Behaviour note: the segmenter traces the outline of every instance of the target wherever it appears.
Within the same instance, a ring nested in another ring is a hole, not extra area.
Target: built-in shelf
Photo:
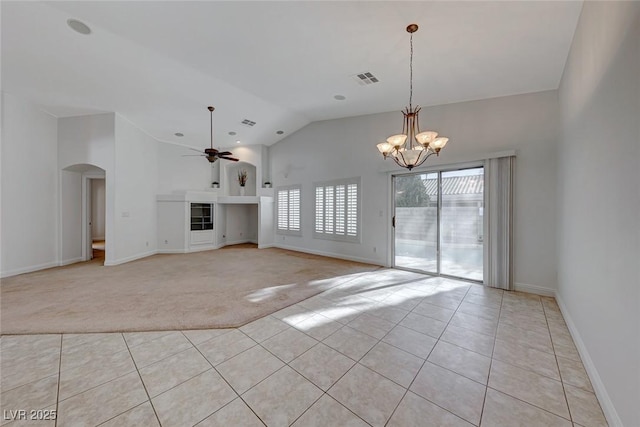
[[[220,204],[257,204],[266,199],[272,199],[272,197],[260,196],[219,196],[216,201]]]
[[[158,231],[159,251],[165,253],[180,253],[219,248],[226,245],[248,242],[257,242],[259,247],[271,247],[274,242],[274,196],[220,196],[217,192],[204,190],[185,190],[157,196],[158,206]],[[251,232],[234,236],[242,225],[238,223],[238,217],[242,221],[250,221],[256,225],[243,226]]]

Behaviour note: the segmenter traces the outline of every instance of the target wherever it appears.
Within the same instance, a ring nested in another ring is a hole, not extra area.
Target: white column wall
[[[0,213],[1,240],[0,253],[0,273],[2,277],[54,266],[58,264],[58,210],[57,119],[27,101],[2,91],[2,133],[0,178],[1,182]]]
[[[611,426],[640,426],[640,290],[640,2],[585,2],[570,52],[559,91],[562,135],[560,142],[558,161],[558,238],[559,276],[558,299],[609,422]]]

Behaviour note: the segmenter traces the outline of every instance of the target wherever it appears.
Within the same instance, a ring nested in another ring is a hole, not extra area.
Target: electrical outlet
[[[377,248],[375,247],[373,247],[373,252],[376,253],[377,252]]]
[[[148,247],[149,246],[149,242],[147,240],[146,242],[146,246]]]
[[[164,243],[165,245],[168,244],[168,240],[164,240]]]

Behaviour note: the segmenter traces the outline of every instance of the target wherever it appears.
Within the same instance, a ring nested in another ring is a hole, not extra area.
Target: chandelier
[[[402,133],[388,137],[385,142],[377,144],[378,149],[385,159],[390,156],[399,166],[406,168],[410,170],[423,164],[430,156],[434,154],[438,155],[442,148],[444,148],[448,141],[447,137],[438,137],[438,133],[434,131],[420,131],[418,115],[421,109],[419,106],[412,107],[413,77],[413,35],[418,29],[418,24],[410,24],[405,30],[411,34],[410,39],[410,91],[409,106],[402,111],[404,118]]]

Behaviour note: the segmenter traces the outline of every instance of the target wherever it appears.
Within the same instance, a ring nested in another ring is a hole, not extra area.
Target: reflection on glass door
[[[394,257],[394,266],[409,269],[480,281],[483,279],[484,209],[484,169],[479,167],[460,170],[403,175],[394,177],[395,200]]]
[[[394,262],[397,267],[419,270],[428,272],[437,273],[438,233],[438,187],[437,183],[438,177],[438,173],[413,174],[394,177],[395,199],[395,258]],[[428,194],[426,182],[432,191]]]
[[[442,197],[440,213],[441,224],[440,229],[440,252],[441,258],[440,273],[446,275],[481,281],[483,277],[483,238],[484,168],[475,168],[453,171],[441,172]]]

